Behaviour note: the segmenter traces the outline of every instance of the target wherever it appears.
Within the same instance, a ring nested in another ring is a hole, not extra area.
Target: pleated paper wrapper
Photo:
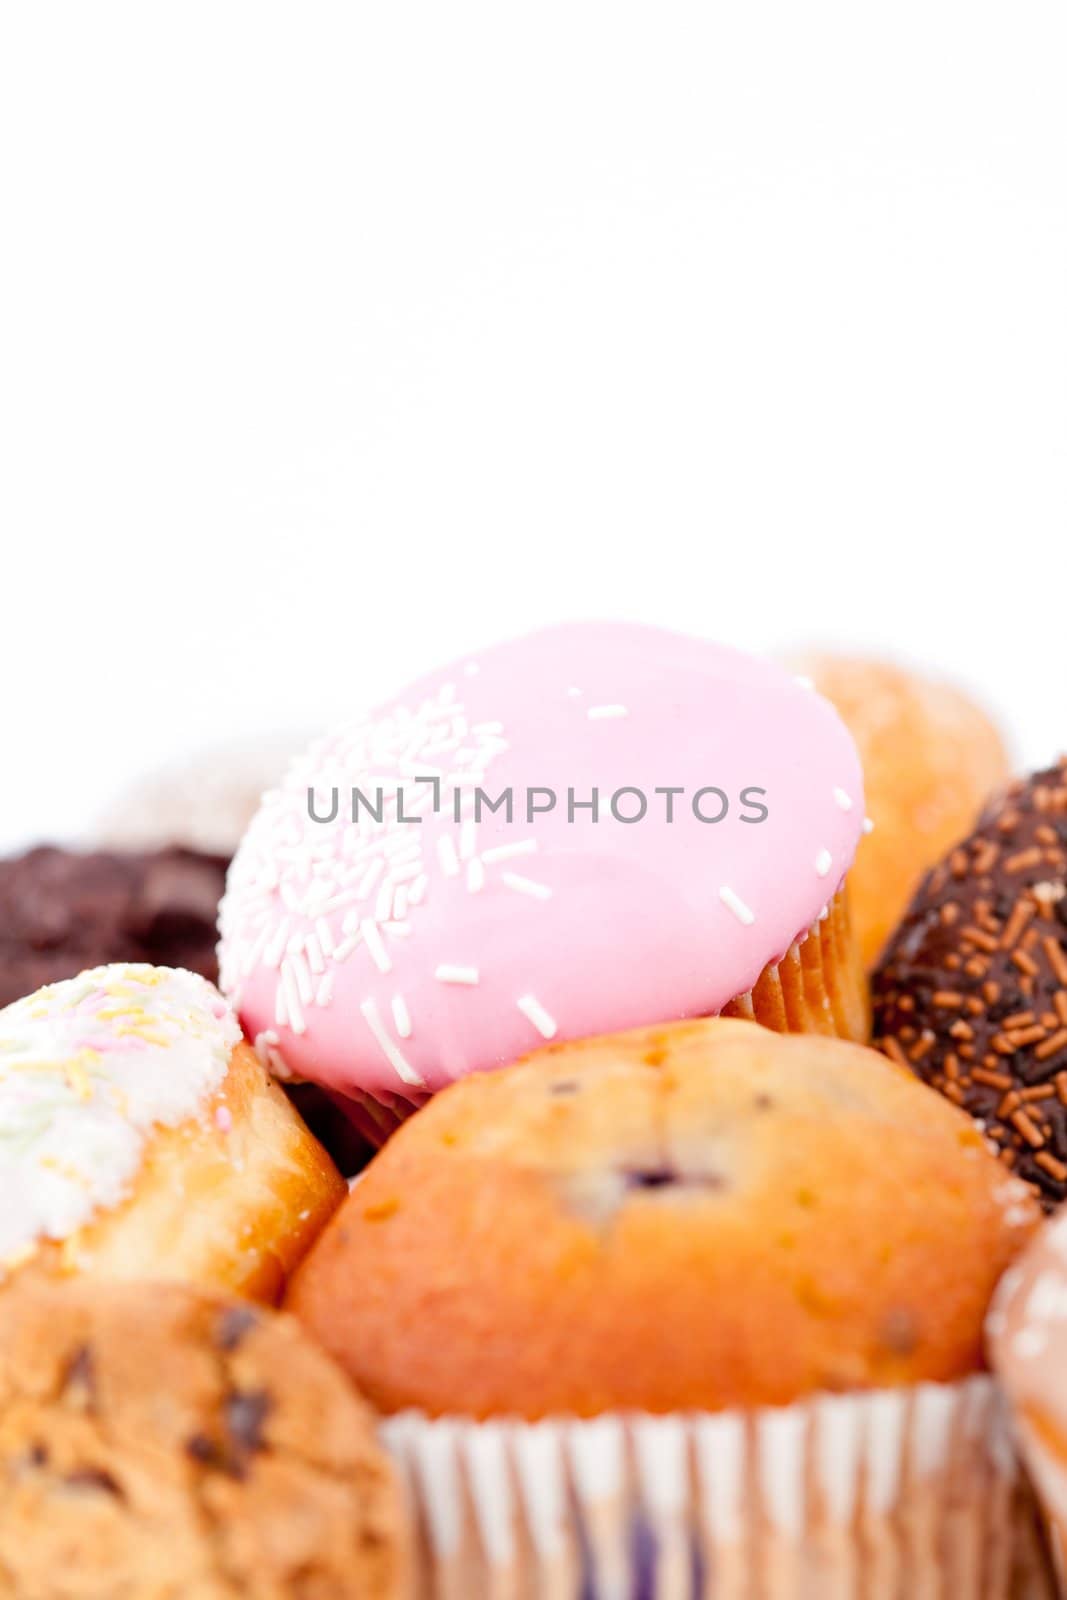
[[[416,1600],[779,1600],[1008,1600],[1011,1590],[1013,1512],[1018,1476],[1004,1405],[992,1379],[980,1376],[957,1383],[829,1397],[762,1411],[660,1416],[618,1413],[591,1420],[477,1421],[403,1413],[384,1423],[385,1438],[405,1481],[417,1529]]]

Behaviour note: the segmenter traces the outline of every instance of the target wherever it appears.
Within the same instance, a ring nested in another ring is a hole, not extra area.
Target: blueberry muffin
[[[874,1051],[821,1037],[779,1036],[748,1022],[710,1019],[555,1046],[499,1073],[472,1076],[433,1099],[379,1153],[310,1252],[291,1284],[288,1304],[381,1410],[536,1418],[633,1410],[666,1413],[785,1405],[820,1391],[852,1391],[956,1380],[983,1369],[982,1323],[996,1281],[1040,1216],[1027,1188],[1003,1171],[968,1118]]]

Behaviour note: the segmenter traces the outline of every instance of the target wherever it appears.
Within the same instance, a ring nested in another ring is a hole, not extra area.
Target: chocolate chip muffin
[[[75,852],[43,845],[17,857],[0,861],[0,1006],[89,968],[114,962],[142,963],[188,969],[215,982],[218,975],[215,951],[217,914],[229,859],[176,847],[143,854],[112,851]]]
[[[776,1035],[751,1023],[712,1019],[559,1045],[497,1073],[473,1076],[433,1098],[375,1158],[292,1279],[289,1304],[382,1410],[536,1418],[635,1410],[663,1413],[786,1405],[815,1393],[955,1380],[982,1369],[982,1322],[994,1284],[1040,1216],[1029,1191],[1003,1171],[968,1118],[872,1050],[824,1038]]]
[[[876,1043],[977,1120],[1013,1171],[1037,1188],[1047,1210],[1067,1199],[1067,759],[1013,786],[983,814],[976,829],[928,874],[885,953],[873,980]]]
[[[177,1285],[80,1284],[22,1289],[5,1301],[0,1329],[0,1594],[16,1600],[200,1600],[385,1600],[402,1592],[403,1556],[397,1487],[375,1440],[372,1416],[338,1371],[290,1319]]]

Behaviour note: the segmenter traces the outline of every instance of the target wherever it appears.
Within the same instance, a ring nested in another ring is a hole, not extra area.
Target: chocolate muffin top
[[[873,976],[875,1040],[886,1052],[978,1119],[1008,1165],[1038,1189],[1048,1210],[1067,1198],[1067,757],[1056,766],[1013,785],[986,810],[974,832],[927,875]]]
[[[147,853],[100,851],[81,853],[44,845],[0,863],[0,1005],[5,1005],[48,984],[73,976],[84,969],[116,962],[144,963],[188,969],[216,982],[216,918],[228,864],[227,858],[176,847]]]

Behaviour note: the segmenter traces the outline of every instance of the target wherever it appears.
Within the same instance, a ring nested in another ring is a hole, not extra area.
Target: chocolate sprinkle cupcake
[[[0,1005],[6,1005],[48,984],[73,976],[84,969],[113,962],[138,962],[190,969],[216,982],[217,907],[224,888],[228,858],[175,847],[146,853],[99,851],[80,853],[44,845],[0,864]]]
[[[882,958],[873,980],[875,1041],[885,1052],[968,1112],[983,1126],[1009,1168],[1036,1187],[1047,1210],[1067,1199],[1067,757],[1054,768],[1014,784],[986,810],[973,834],[928,874]]]

